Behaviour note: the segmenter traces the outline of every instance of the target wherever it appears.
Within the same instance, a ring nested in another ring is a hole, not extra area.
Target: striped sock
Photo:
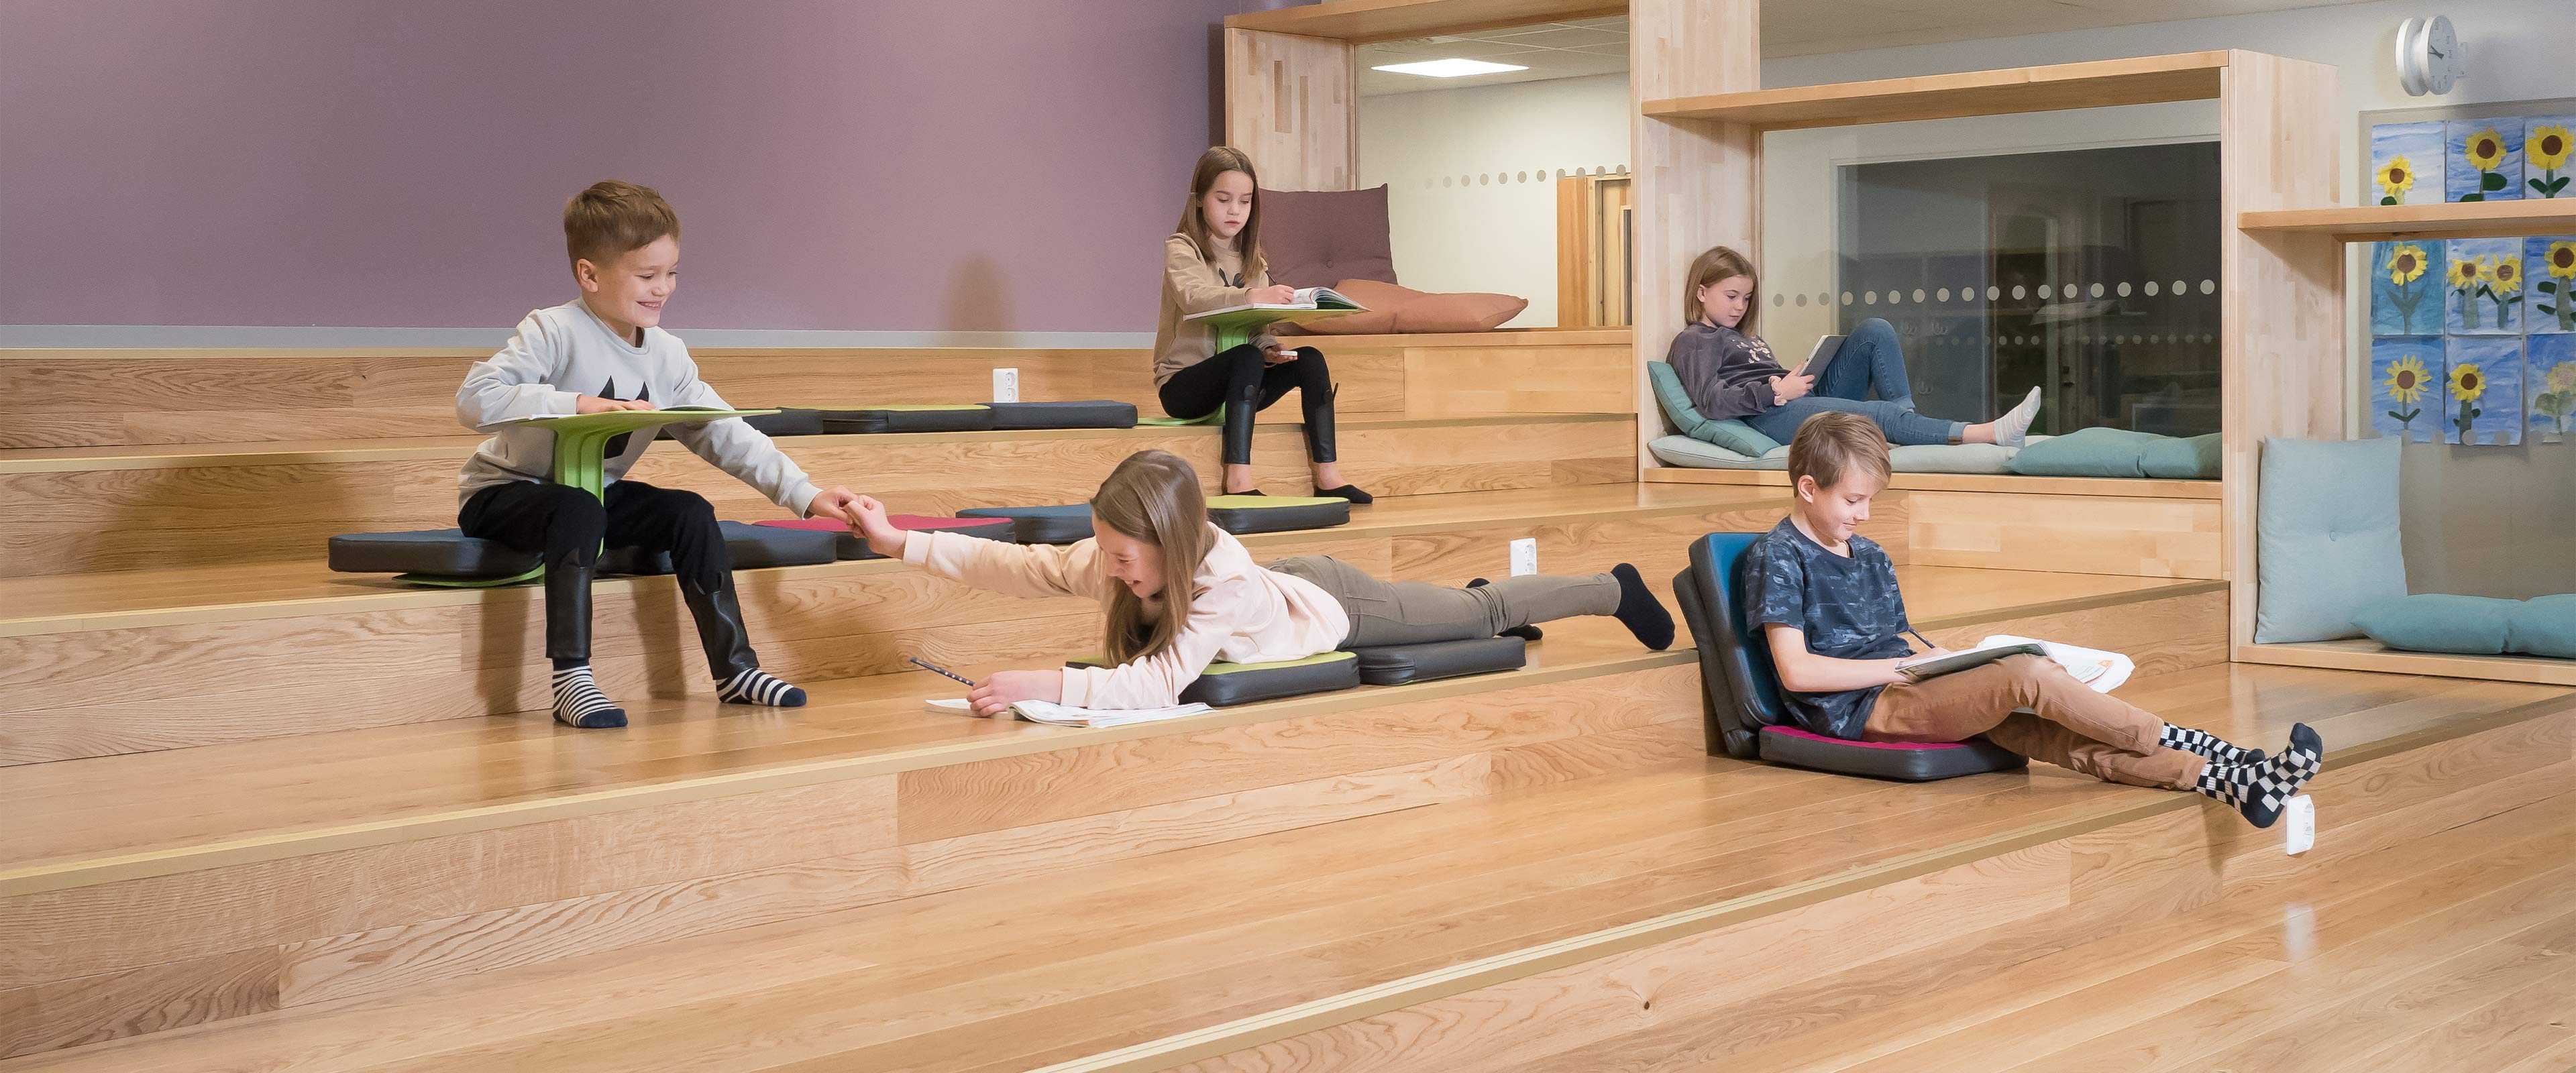
[[[806,704],[807,696],[803,690],[756,668],[745,669],[719,685],[718,696],[722,702],[780,707],[800,707]]]
[[[2261,749],[2249,749],[2235,745],[2209,732],[2168,723],[2164,725],[2158,743],[2161,747],[2190,752],[2222,765],[2245,765],[2260,764],[2268,758]]]
[[[591,667],[585,664],[553,672],[551,684],[554,701],[553,713],[556,720],[569,726],[585,729],[619,728],[627,725],[627,714],[596,686]]]
[[[2209,764],[2194,790],[2213,799],[2235,807],[2256,828],[2272,827],[2286,803],[2323,769],[2323,746],[2320,738],[2307,724],[2297,724],[2292,729],[2289,746],[2283,753],[2259,764],[2233,765]]]

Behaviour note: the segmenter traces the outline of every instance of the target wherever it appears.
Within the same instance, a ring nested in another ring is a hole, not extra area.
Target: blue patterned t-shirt
[[[1889,659],[1914,654],[1901,635],[1910,629],[1891,560],[1875,542],[1854,535],[1849,541],[1849,557],[1828,551],[1785,518],[1744,553],[1745,606],[1758,635],[1752,643],[1769,644],[1763,626],[1776,623],[1802,630],[1810,652],[1838,659]],[[1859,739],[1868,714],[1883,686],[1832,693],[1808,694],[1781,691],[1791,715],[1806,731],[1844,739]]]

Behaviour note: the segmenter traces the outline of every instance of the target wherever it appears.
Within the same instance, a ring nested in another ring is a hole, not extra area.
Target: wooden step
[[[1537,743],[1487,737],[1477,760],[1423,763],[1412,753],[1333,782],[1351,796],[1385,792],[1392,781],[1451,781],[1410,808],[1265,810],[1290,795],[1320,793],[1300,761],[1251,792],[1219,780],[1158,814],[1084,826],[1040,811],[980,842],[918,851],[907,874],[863,853],[806,865],[559,900],[362,930],[353,901],[451,902],[476,883],[438,883],[428,854],[331,871],[322,914],[235,897],[238,913],[154,912],[143,885],[126,885],[114,911],[166,933],[180,918],[237,929],[161,987],[145,973],[21,987],[19,1009],[48,1013],[11,1041],[19,1051],[90,1038],[111,1042],[29,1059],[25,1068],[148,1070],[891,1068],[919,1069],[1150,1068],[1221,1054],[1228,1068],[1494,1068],[1674,1033],[1744,1051],[1795,1034],[1859,1045],[1897,995],[1948,994],[2022,962],[2259,891],[2295,892],[2317,862],[2404,860],[2456,884],[2471,850],[2415,841],[2565,790],[2576,709],[2565,690],[2300,669],[2215,665],[2135,680],[2124,695],[2182,722],[2249,737],[2297,718],[2319,723],[2339,759],[2314,790],[2323,808],[2320,848],[2299,861],[2196,797],[2100,784],[2045,769],[1917,786],[1824,776],[1695,755],[1684,717]],[[591,867],[662,836],[657,863],[676,864],[666,830],[600,825],[561,866]],[[959,877],[1012,836],[1028,855],[1013,873],[889,892],[940,867]],[[55,940],[134,958],[179,956],[122,929]],[[351,931],[263,948],[236,915]],[[980,787],[1014,794],[984,816],[1048,800],[1016,766]],[[2049,962],[2099,980],[2130,962],[2098,955]],[[159,1022],[114,1014],[111,997],[153,997]],[[43,915],[50,938],[79,915],[58,897]],[[2565,825],[2517,830],[2526,853]],[[0,917],[23,927],[38,917],[13,897]],[[223,1021],[187,1031],[114,1038],[204,1018]],[[1127,853],[1082,853],[1103,838],[1135,840]],[[402,898],[342,894],[372,880]],[[521,859],[487,843],[477,861]],[[12,963],[42,964],[55,944]]]
[[[0,580],[0,733],[0,763],[21,763],[541,709],[547,704],[540,589],[434,590],[397,586],[388,579],[331,574],[310,562]],[[1535,538],[1542,570],[1579,574],[1633,561],[1660,590],[1682,566],[1689,541],[1707,531],[1768,528],[1786,508],[1762,491],[1650,488],[1627,484],[1397,498],[1356,510],[1343,528],[1246,536],[1245,545],[1264,559],[1326,553],[1390,578],[1462,584],[1474,576],[1507,576],[1511,539]],[[967,589],[894,562],[872,560],[739,573],[747,619],[765,665],[799,683],[904,670],[907,655],[954,663],[1053,660],[1097,650],[1098,610],[1086,600],[1018,600]],[[622,699],[707,696],[691,622],[669,577],[602,579],[595,584],[594,655],[603,686]],[[2078,579],[2013,586],[2024,604],[2145,589]],[[1930,607],[1987,606],[1988,596],[1932,594]]]
[[[320,559],[328,536],[350,532],[454,527],[457,471],[478,440],[468,436],[390,447],[355,441],[0,453],[0,494],[13,504],[13,524],[0,535],[0,578],[283,559]],[[1213,427],[792,437],[778,442],[814,479],[879,496],[896,510],[943,515],[967,507],[1081,502],[1118,461],[1146,448],[1174,451],[1215,480],[1222,433]],[[1386,496],[1630,482],[1636,472],[1632,414],[1568,414],[1470,418],[1344,420],[1338,435],[1344,475],[1364,488]],[[647,454],[629,477],[703,493],[726,518],[784,517],[753,490],[673,444]],[[1264,425],[1255,433],[1256,468],[1263,486],[1275,493],[1310,490],[1301,435],[1296,425]]]

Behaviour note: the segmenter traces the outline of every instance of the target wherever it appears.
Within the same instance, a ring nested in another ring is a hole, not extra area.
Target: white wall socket
[[[1020,401],[1018,372],[1016,368],[998,368],[993,370],[992,379],[993,402],[1012,403]]]
[[[1537,546],[1534,538],[1523,538],[1510,541],[1510,576],[1522,576],[1537,574]]]
[[[2285,850],[2288,855],[2303,854],[2314,846],[2316,830],[2316,812],[2314,802],[2308,794],[2298,794],[2287,802],[2284,818],[2287,822]]]

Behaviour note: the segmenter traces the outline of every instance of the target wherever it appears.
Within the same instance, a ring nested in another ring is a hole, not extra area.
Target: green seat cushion
[[[2366,606],[2407,595],[2398,506],[2401,439],[2326,441],[2272,438],[2264,440],[2260,458],[2255,643],[2331,640],[2359,636],[2355,615]]]
[[[2507,652],[2510,614],[2524,605],[2521,601],[2441,594],[2417,594],[2377,600],[2354,611],[2352,620],[2363,633],[2391,648],[2409,651],[2485,655]]]
[[[1745,458],[1759,458],[1782,446],[1740,420],[1730,419],[1713,420],[1706,418],[1697,411],[1675,370],[1666,362],[1647,362],[1649,379],[1661,407],[1684,436],[1721,447]]]
[[[2216,434],[2184,439],[2110,428],[2095,427],[2028,443],[2013,457],[2008,470],[2020,475],[2123,478],[2214,479],[2219,473],[2220,437]]]

